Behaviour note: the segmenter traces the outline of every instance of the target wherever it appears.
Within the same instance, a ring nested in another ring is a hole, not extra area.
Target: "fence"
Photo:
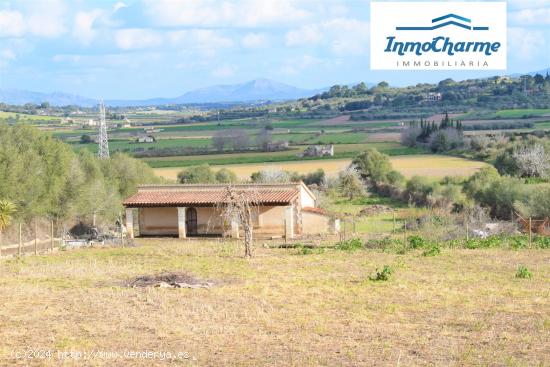
[[[405,240],[408,236],[419,235],[434,241],[442,241],[458,239],[468,240],[475,237],[487,237],[492,235],[522,233],[528,235],[530,244],[534,235],[545,236],[550,236],[550,222],[549,218],[543,219],[524,218],[514,212],[513,219],[496,221],[478,213],[468,214],[451,214],[442,212],[421,210],[415,211],[414,209],[405,213],[393,210],[377,215],[347,215],[341,219],[339,238],[343,240],[355,237],[360,237],[366,239],[377,239],[388,237]]]
[[[11,255],[21,255],[27,253],[33,253],[36,255],[40,252],[52,252],[55,248],[60,247],[63,241],[62,238],[58,238],[54,237],[54,226],[52,221],[50,235],[45,239],[39,239],[38,237],[36,223],[34,230],[34,239],[26,242],[23,241],[22,229],[23,227],[21,223],[19,225],[19,240],[17,244],[8,244],[6,245],[0,242],[0,257]]]

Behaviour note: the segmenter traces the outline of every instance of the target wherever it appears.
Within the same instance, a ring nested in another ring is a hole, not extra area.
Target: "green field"
[[[14,119],[20,122],[33,122],[31,123],[44,122],[53,123],[61,121],[61,118],[56,116],[52,116],[34,115],[26,114],[11,112],[0,111],[0,120],[5,119]]]
[[[495,115],[496,117],[505,118],[521,118],[525,116],[533,117],[540,116],[550,116],[550,109],[511,109],[507,110],[501,110],[496,112]]]
[[[344,158],[351,158],[367,148],[375,148],[384,153],[393,156],[400,155],[421,154],[425,152],[421,149],[404,147],[397,143],[374,142],[376,143],[356,144],[351,144],[335,145],[335,157],[315,158],[305,158],[297,156],[303,149],[303,147],[296,147],[290,151],[270,152],[219,154],[205,155],[150,158],[144,159],[152,168],[171,167],[179,167],[192,166],[207,163],[213,165],[240,164],[245,163],[279,162],[290,161],[315,160],[323,159],[326,160]]]

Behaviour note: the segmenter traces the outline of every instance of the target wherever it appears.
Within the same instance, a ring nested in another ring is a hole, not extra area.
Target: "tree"
[[[41,109],[46,109],[50,107],[50,103],[46,101],[44,102],[42,102],[40,106]]]
[[[238,179],[235,173],[229,169],[223,168],[219,170],[215,173],[215,178],[218,183],[235,183],[239,180]]]
[[[374,148],[369,148],[354,158],[352,163],[363,177],[368,179],[372,184],[376,186],[379,184],[388,182],[388,175],[392,170],[392,166],[388,156],[379,152],[379,151]]]
[[[184,184],[200,184],[215,183],[217,182],[215,174],[207,163],[202,165],[191,167],[183,170],[179,172],[177,178],[179,183]]]
[[[90,135],[85,134],[81,136],[80,141],[81,144],[86,144],[94,142]]]
[[[272,141],[272,133],[271,131],[264,128],[260,131],[256,137],[256,145],[261,149],[264,151],[268,151],[269,145]]]
[[[0,247],[2,244],[2,234],[6,227],[10,225],[13,214],[16,212],[16,205],[9,201],[4,199],[0,199]]]
[[[212,136],[212,143],[215,149],[221,152],[223,151],[225,146],[228,142],[228,138],[225,134],[223,130],[219,130],[221,131],[216,131]]]
[[[354,169],[348,169],[343,171],[339,172],[338,182],[338,186],[339,192],[350,200],[363,196],[365,194],[363,184],[358,174]]]
[[[238,225],[243,228],[244,236],[245,258],[251,258],[253,254],[252,252],[253,238],[253,224],[254,219],[258,214],[259,201],[258,194],[254,189],[237,189],[230,185],[225,188],[223,199],[220,202],[218,209],[222,212],[222,216],[226,222],[233,223],[234,221]]]
[[[527,146],[520,148],[513,153],[513,157],[517,163],[521,176],[526,177],[540,177],[544,178],[550,176],[550,156],[545,151],[544,147],[540,144],[535,144],[533,145]]]

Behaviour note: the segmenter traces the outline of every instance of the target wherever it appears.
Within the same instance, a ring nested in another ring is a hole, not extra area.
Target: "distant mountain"
[[[97,104],[97,100],[76,95],[58,92],[50,93],[44,93],[15,89],[0,89],[0,102],[16,105],[22,105],[28,103],[39,104],[43,102],[48,102],[52,105],[56,106],[77,105],[85,107],[89,107]]]
[[[313,95],[324,89],[302,89],[286,84],[267,79],[256,79],[245,83],[226,85],[217,85],[198,89],[190,91],[176,98],[158,98],[143,100],[110,100],[106,101],[106,105],[117,106],[132,106],[151,105],[174,104],[208,103],[217,102],[246,102],[264,100],[278,101],[296,99]]]
[[[193,90],[174,98],[156,98],[140,100],[106,100],[105,105],[110,106],[148,106],[157,105],[225,102],[247,102],[263,100],[279,101],[296,99],[311,96],[327,89],[302,89],[286,84],[267,79],[257,79],[243,83],[230,85],[219,85]],[[89,107],[97,104],[98,100],[70,94],[60,93],[43,93],[12,89],[0,90],[0,101],[10,104],[41,103],[46,101],[55,106],[62,106],[71,104]]]

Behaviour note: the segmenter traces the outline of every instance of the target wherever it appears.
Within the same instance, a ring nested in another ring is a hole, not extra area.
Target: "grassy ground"
[[[425,155],[396,156],[390,157],[393,167],[407,177],[411,177],[417,175],[439,178],[446,176],[469,176],[481,168],[487,166],[486,163],[455,157],[423,154]],[[233,171],[242,179],[248,179],[251,173],[265,169],[280,169],[304,173],[312,172],[320,168],[324,170],[327,175],[333,176],[346,167],[351,163],[351,159],[335,159],[288,161],[283,161],[270,163],[259,161],[263,163],[229,164],[222,166]],[[160,176],[170,179],[175,179],[177,175],[184,167],[155,168],[155,172]],[[208,160],[205,155],[205,159],[201,162],[216,162],[216,158]],[[162,167],[163,160],[158,166]]]
[[[444,250],[440,256],[424,257],[415,251],[400,255],[373,250],[343,251],[331,250],[302,255],[295,249],[267,249],[256,246],[256,256],[248,261],[241,258],[241,244],[233,243],[163,240],[141,240],[137,248],[115,249],[84,249],[16,260],[3,260],[0,264],[0,325],[3,340],[0,346],[0,365],[61,365],[56,351],[123,351],[188,352],[189,360],[173,361],[173,365],[292,366],[425,365],[478,366],[542,366],[548,363],[550,336],[549,250]],[[133,277],[163,271],[182,271],[218,283],[210,289],[125,288],[120,284]],[[91,360],[65,360],[65,365],[118,365],[135,366],[166,365],[168,361],[137,359],[115,359],[96,357]],[[26,349],[54,350],[54,358],[47,360],[13,360],[12,353]],[[368,277],[387,263],[394,271],[388,282],[372,282]],[[533,273],[532,279],[517,279],[514,274],[521,263]]]

